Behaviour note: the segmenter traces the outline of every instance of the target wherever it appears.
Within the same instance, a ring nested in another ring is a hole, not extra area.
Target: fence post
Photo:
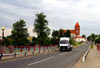
[[[48,51],[48,45],[47,47],[47,53]]]
[[[33,48],[32,54],[34,54],[34,45]]]
[[[53,46],[53,52],[55,49],[53,44]]]
[[[0,54],[0,61],[2,59],[3,55],[4,54]]]
[[[50,52],[51,50],[51,44],[50,46]]]
[[[35,55],[35,51],[36,47],[34,45],[34,53]]]
[[[39,45],[39,55],[40,53],[41,45],[40,47]]]
[[[52,44],[50,47],[52,53]]]
[[[28,53],[30,51],[30,47],[28,45]]]
[[[26,52],[25,51],[24,56],[26,56]]]
[[[44,54],[45,52],[45,46],[43,46]]]
[[[49,51],[49,44],[48,46],[48,53]]]
[[[34,51],[32,51],[32,54],[34,54]]]
[[[22,52],[22,46],[21,48],[21,54]]]
[[[51,53],[52,51],[52,44],[50,47]]]
[[[14,53],[14,58],[16,58],[16,53]]]

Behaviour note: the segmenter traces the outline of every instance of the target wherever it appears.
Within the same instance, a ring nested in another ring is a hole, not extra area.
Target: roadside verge
[[[87,58],[90,51],[90,45],[86,52],[81,56],[83,57],[80,57],[79,61],[72,67],[74,68],[78,68],[79,65],[85,63],[86,59]]]

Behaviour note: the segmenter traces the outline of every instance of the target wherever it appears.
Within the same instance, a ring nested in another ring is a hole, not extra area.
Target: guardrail
[[[90,45],[88,49],[89,50],[87,50],[82,59],[83,64],[86,60],[88,54],[90,50]]]
[[[28,48],[28,52],[26,51],[23,52],[21,47],[21,52],[18,52],[6,54],[0,54],[0,59],[2,60],[3,57],[12,56],[14,57],[12,58],[16,58],[17,55],[21,55],[24,54],[22,55],[27,56],[30,52],[31,54],[29,55],[33,55],[43,53],[53,52],[59,49],[58,48],[58,47],[53,45],[51,46],[40,46],[39,45],[37,50],[36,48],[37,46],[34,46],[33,51],[29,51],[31,50]]]

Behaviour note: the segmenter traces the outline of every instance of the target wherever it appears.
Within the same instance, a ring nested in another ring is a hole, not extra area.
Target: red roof
[[[68,30],[72,33],[70,34],[75,34],[77,32],[74,30]],[[64,32],[67,32],[67,30],[64,30]]]
[[[83,37],[75,37],[78,38],[85,38]]]
[[[80,26],[78,22],[77,22],[75,26]]]

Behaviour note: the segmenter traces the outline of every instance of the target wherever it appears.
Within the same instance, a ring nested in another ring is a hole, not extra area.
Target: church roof
[[[80,26],[78,22],[77,22],[75,26]]]
[[[72,33],[70,34],[75,34],[77,32],[74,30],[68,30]],[[64,32],[67,32],[67,30],[64,30]]]
[[[78,38],[85,38],[83,37],[75,37]]]

